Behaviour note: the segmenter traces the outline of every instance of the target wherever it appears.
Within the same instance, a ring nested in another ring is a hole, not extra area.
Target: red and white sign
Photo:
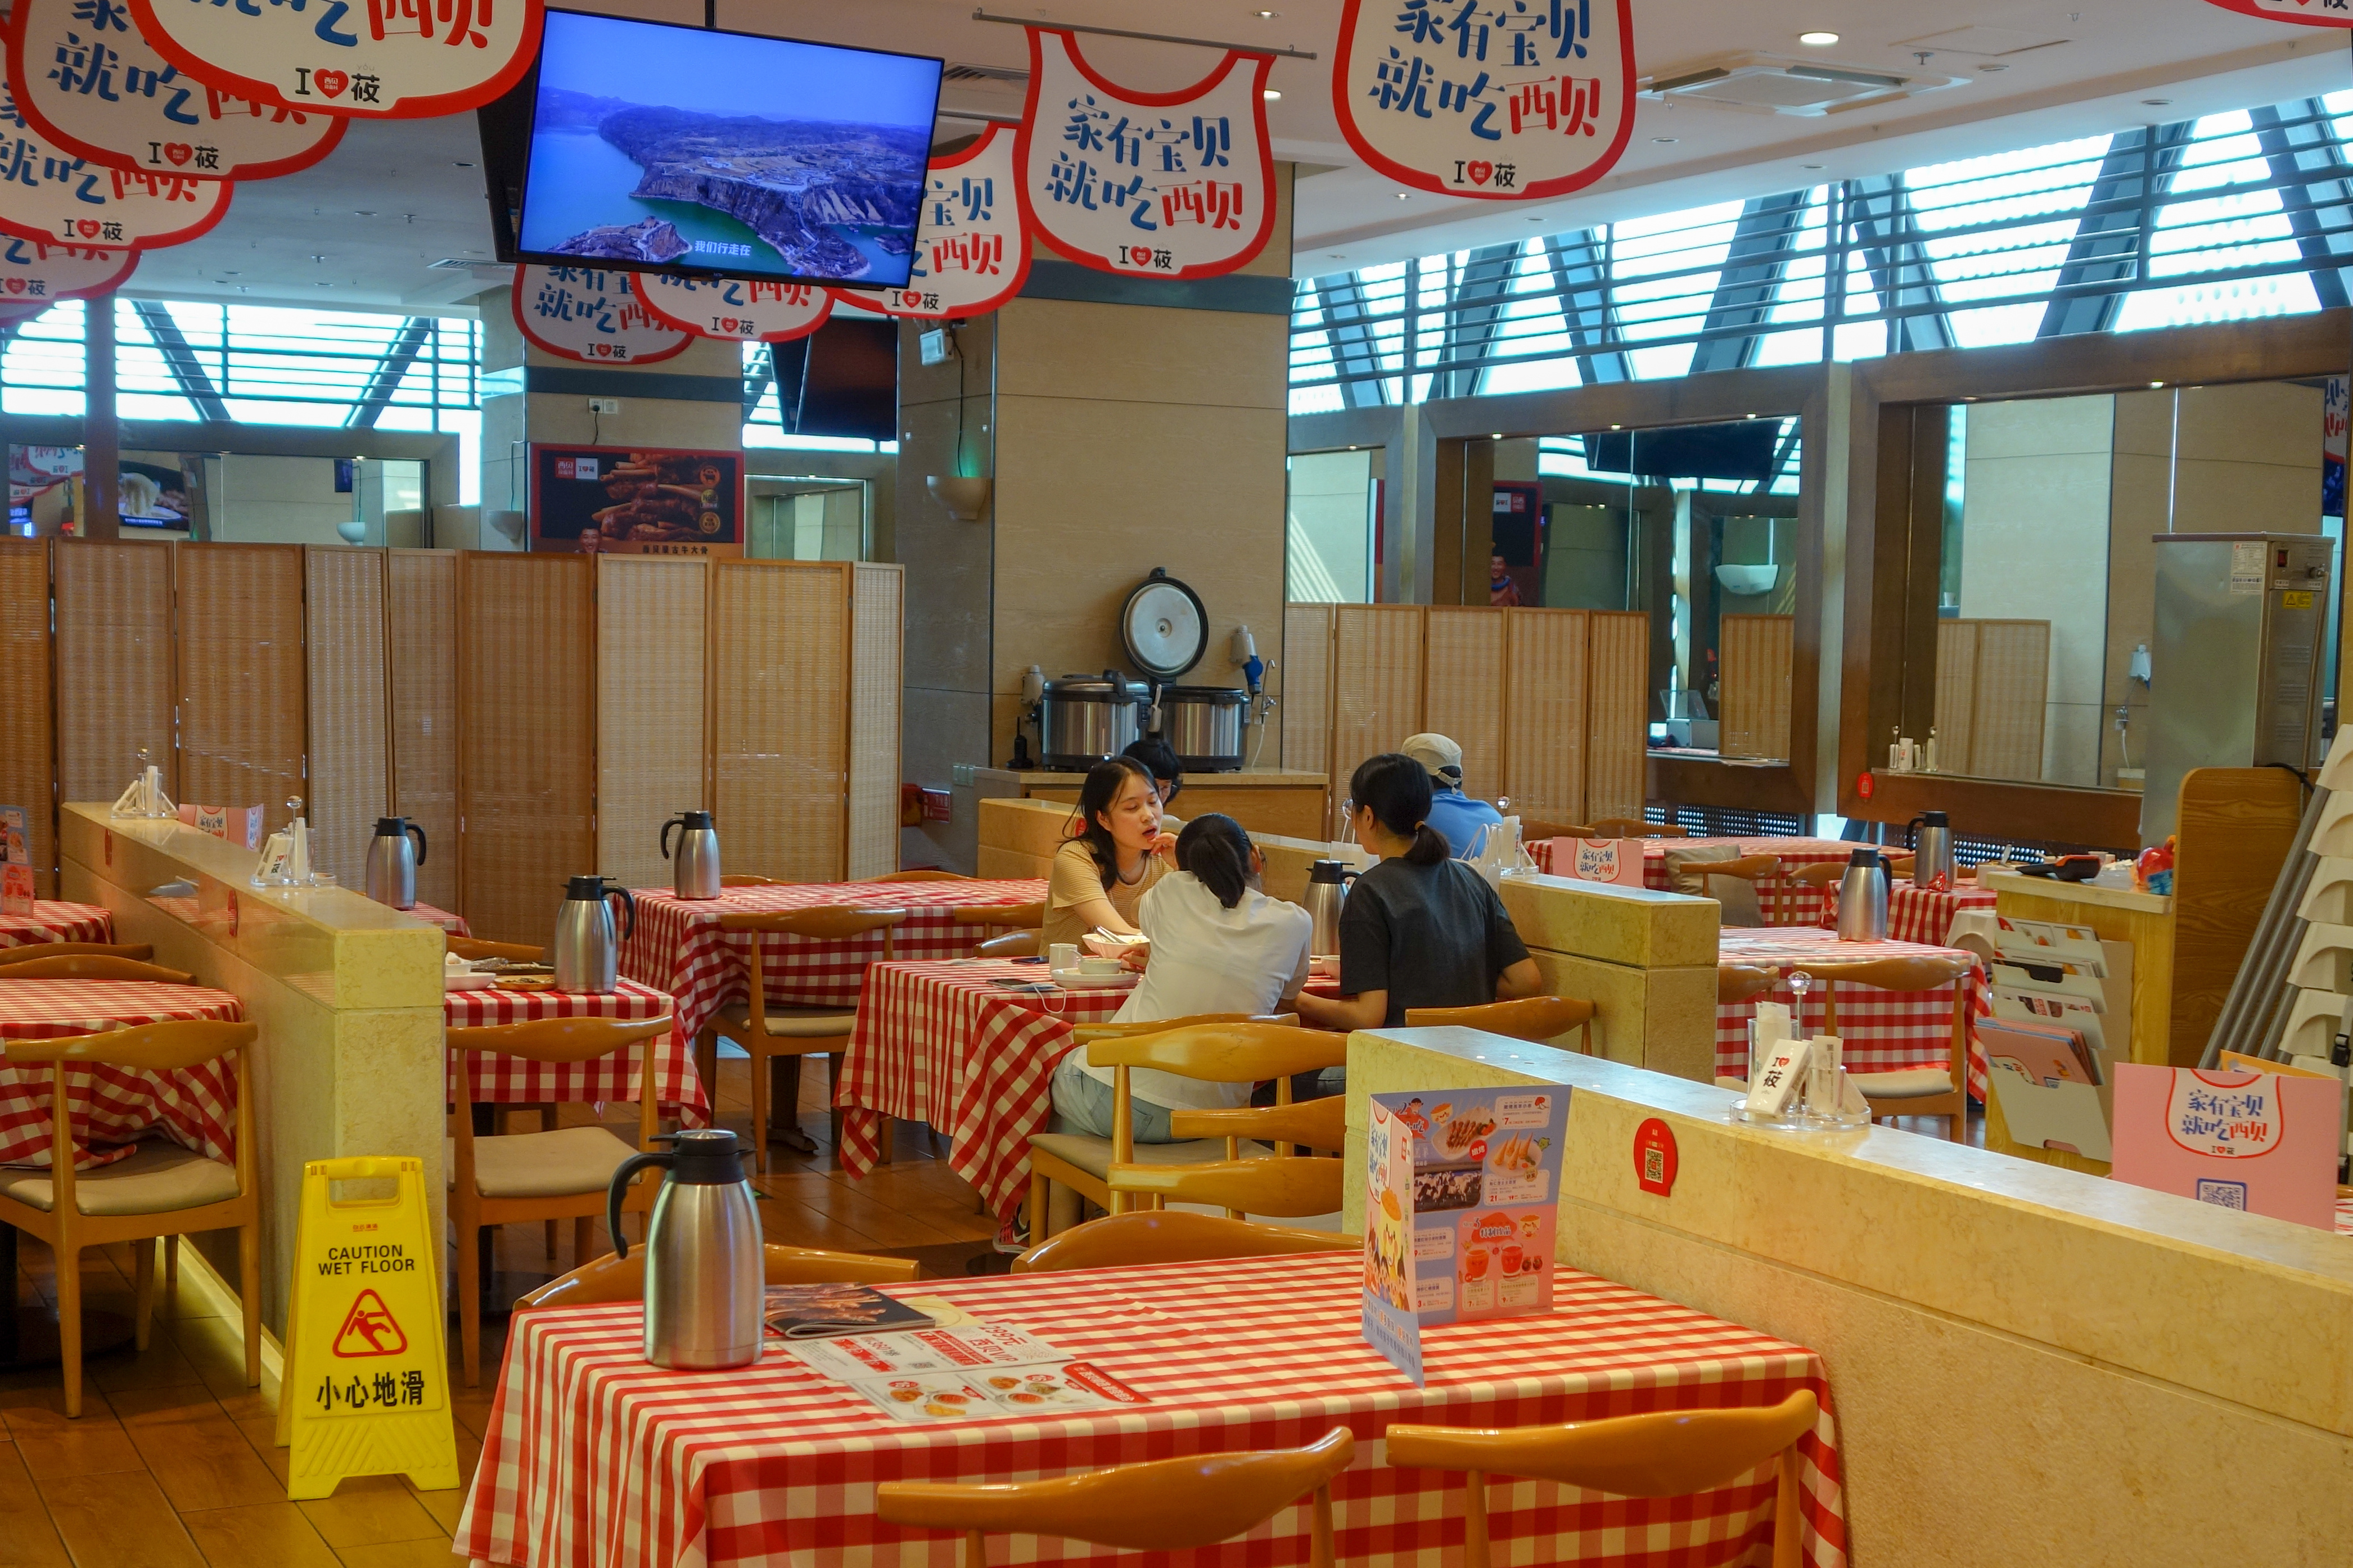
[[[1180,279],[1231,273],[1261,253],[1272,229],[1274,172],[1262,95],[1273,58],[1230,50],[1210,76],[1177,92],[1153,94],[1119,88],[1086,66],[1070,33],[1030,27],[1031,79],[1016,147],[1020,216],[1029,229],[1082,264],[1109,272]]]
[[[138,253],[129,250],[104,250],[78,246],[57,245],[15,236],[0,236],[0,307],[37,311],[59,300],[88,297],[111,292],[129,279],[137,267]]]
[[[930,163],[911,276],[905,288],[879,289],[835,289],[839,300],[895,316],[918,319],[965,319],[990,312],[1018,294],[1028,279],[1032,253],[1017,192],[1016,133],[1011,127],[993,123],[969,148]]]
[[[1406,0],[1365,10],[1363,0],[1345,0],[1334,66],[1335,108],[1346,141],[1370,166],[1414,189],[1482,199],[1543,199],[1589,185],[1615,165],[1630,139],[1634,119],[1635,68],[1630,0]]]
[[[814,333],[831,314],[833,294],[819,285],[726,278],[687,278],[658,273],[632,274],[635,293],[652,315],[666,325],[707,337],[744,341],[786,342]]]
[[[100,164],[51,149],[24,121],[11,93],[0,105],[0,231],[52,244],[136,249],[163,247],[193,239],[213,228],[228,209],[232,183],[172,172],[134,171]]]
[[[694,335],[655,316],[633,291],[631,272],[598,266],[559,267],[528,264],[516,268],[512,291],[512,315],[526,339],[550,353],[587,363],[646,363],[669,359],[683,351]]]
[[[6,35],[8,80],[18,88],[17,104],[26,122],[48,142],[74,154],[112,166],[230,179],[271,177],[308,167],[322,159],[341,140],[345,121],[227,93],[183,75],[133,28],[129,10],[117,0],[16,0]]]
[[[2353,0],[2210,0],[2211,4],[2242,14],[2309,26],[2353,28]]]
[[[241,96],[337,116],[406,119],[436,117],[474,108],[499,97],[521,79],[537,56],[543,17],[541,0],[126,0],[138,28],[165,58],[188,76]]]
[[[1679,1172],[1679,1150],[1672,1130],[1663,1120],[1654,1117],[1644,1120],[1638,1127],[1633,1142],[1633,1158],[1639,1189],[1658,1195],[1671,1195]]]

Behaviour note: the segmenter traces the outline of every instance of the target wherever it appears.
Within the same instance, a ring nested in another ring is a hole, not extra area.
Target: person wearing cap
[[[1462,794],[1461,748],[1451,738],[1432,731],[1411,735],[1400,748],[1401,752],[1421,764],[1430,775],[1434,796],[1427,821],[1447,837],[1452,858],[1469,859],[1482,847],[1486,830],[1502,826],[1503,817],[1493,805]]]

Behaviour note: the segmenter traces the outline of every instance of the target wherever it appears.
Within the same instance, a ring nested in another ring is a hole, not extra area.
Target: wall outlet
[[[621,400],[615,397],[592,397],[587,400],[589,408],[592,413],[599,415],[618,415],[621,411]]]

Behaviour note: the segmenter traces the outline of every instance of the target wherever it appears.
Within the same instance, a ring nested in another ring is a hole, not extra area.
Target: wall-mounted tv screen
[[[933,58],[549,9],[531,99],[532,117],[516,247],[520,258],[557,265],[589,258],[641,270],[881,287],[903,287],[909,276],[944,65]]]

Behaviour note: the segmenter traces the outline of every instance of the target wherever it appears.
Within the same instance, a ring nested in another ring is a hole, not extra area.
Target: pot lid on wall
[[[1128,595],[1120,616],[1121,635],[1130,659],[1141,673],[1155,680],[1167,681],[1194,668],[1207,649],[1208,633],[1206,608],[1200,597],[1187,584],[1168,576],[1163,568],[1158,567]]]

